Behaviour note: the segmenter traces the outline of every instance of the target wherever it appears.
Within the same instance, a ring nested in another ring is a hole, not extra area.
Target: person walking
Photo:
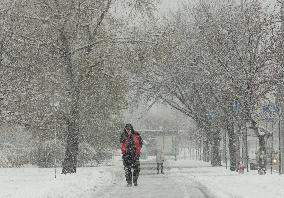
[[[157,174],[159,174],[159,171],[161,167],[161,174],[164,174],[163,170],[164,156],[163,152],[160,148],[159,150],[158,148],[156,157],[157,167]]]
[[[122,134],[121,135],[120,139],[122,156],[125,173],[127,184],[128,187],[132,186],[132,179],[133,181],[134,186],[135,186],[139,185],[137,183],[139,175],[140,169],[140,164],[139,159],[140,155],[140,151],[142,147],[143,143],[143,141],[139,133],[132,128],[134,127],[130,124],[126,124]],[[133,173],[132,171],[133,168]]]

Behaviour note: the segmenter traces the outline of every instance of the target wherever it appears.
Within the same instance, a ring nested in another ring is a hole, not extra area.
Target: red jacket
[[[140,151],[142,147],[143,143],[143,141],[139,133],[135,131],[134,130],[133,136],[133,140],[135,147],[135,151],[136,157],[140,158],[139,157],[140,155]],[[121,151],[123,156],[126,155],[127,151],[127,147],[130,136],[128,135],[126,131],[125,130],[121,136],[120,142],[121,144]]]

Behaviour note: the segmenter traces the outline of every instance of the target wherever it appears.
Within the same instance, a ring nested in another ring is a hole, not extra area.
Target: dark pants
[[[157,172],[159,175],[159,170],[161,166],[161,172],[163,175],[163,163],[157,163]]]
[[[140,163],[138,159],[132,160],[134,159],[128,159],[124,158],[123,161],[125,173],[126,180],[128,184],[132,184],[132,176],[133,178],[133,183],[136,184],[137,184],[138,176],[139,178],[140,167]],[[132,170],[133,168],[133,172],[132,174]]]

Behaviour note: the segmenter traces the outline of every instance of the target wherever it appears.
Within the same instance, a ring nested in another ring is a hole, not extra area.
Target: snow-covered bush
[[[79,146],[78,163],[79,168],[81,166],[87,166],[98,166],[96,165],[100,162],[99,161],[97,158],[97,153],[94,148],[90,144],[83,142],[85,143],[80,143]]]
[[[10,166],[9,160],[8,159],[6,155],[3,151],[0,151],[0,168],[6,168]]]
[[[96,154],[98,161],[99,159],[100,164],[102,161],[108,161],[112,158],[113,154],[113,151],[109,149],[102,149],[97,151],[97,156]]]
[[[19,167],[24,164],[27,163],[28,163],[28,153],[26,149],[24,148],[18,148],[16,147],[12,144],[8,143],[4,143],[0,145],[0,151],[1,149],[0,156],[0,167]]]
[[[61,166],[63,159],[64,159],[65,147],[64,143],[59,140],[47,140],[49,141],[42,142],[42,143],[38,145],[38,147],[34,149],[31,153],[31,159],[33,160],[32,164],[36,164],[40,167],[44,167],[45,168],[49,167],[53,167],[55,163],[55,159],[56,161],[56,166]]]

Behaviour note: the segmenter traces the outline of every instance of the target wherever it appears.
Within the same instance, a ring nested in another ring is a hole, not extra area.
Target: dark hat
[[[131,124],[130,125],[129,123],[125,125],[125,128],[133,128]]]

